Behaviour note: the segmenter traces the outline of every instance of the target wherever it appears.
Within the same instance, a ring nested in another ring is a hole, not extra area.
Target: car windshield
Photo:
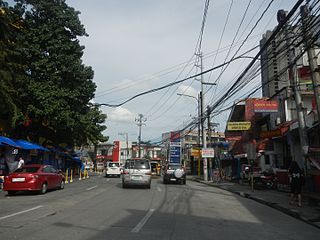
[[[136,169],[149,169],[150,167],[149,161],[147,160],[127,160],[125,166],[125,168]]]
[[[170,170],[174,170],[182,168],[180,166],[180,165],[169,165],[168,168]]]
[[[38,171],[39,167],[25,167],[21,168],[20,168],[16,170],[15,169],[15,173],[34,173]]]
[[[119,167],[119,163],[110,162],[109,164],[108,162],[108,166],[111,167]]]

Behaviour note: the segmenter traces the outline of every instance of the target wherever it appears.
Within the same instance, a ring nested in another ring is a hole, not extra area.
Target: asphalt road
[[[242,198],[229,192],[188,180],[186,185],[169,184],[165,185],[157,178],[153,179],[151,189],[136,188],[122,189],[119,178],[106,178],[101,175],[67,184],[65,189],[52,191],[42,195],[24,193],[13,196],[7,196],[5,192],[0,192],[0,239],[47,240],[53,239],[58,240],[77,240],[84,239],[88,240],[105,239],[115,240],[120,239],[193,239],[246,240],[251,239],[268,240],[272,239],[291,240],[299,239],[318,240],[320,235],[320,230],[273,209],[246,198]]]

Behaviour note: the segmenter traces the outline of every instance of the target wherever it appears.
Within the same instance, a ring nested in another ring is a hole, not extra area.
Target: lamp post
[[[197,143],[198,151],[200,151],[200,130],[201,132],[200,125],[201,122],[200,117],[200,109],[201,111],[200,106],[201,102],[200,100],[201,92],[198,96],[198,98],[194,96],[186,94],[181,93],[177,93],[177,95],[182,96],[189,97],[195,99],[197,101],[198,117],[198,132]],[[198,170],[197,173],[198,171],[198,175],[200,178],[200,155],[198,155],[198,162],[197,166]]]

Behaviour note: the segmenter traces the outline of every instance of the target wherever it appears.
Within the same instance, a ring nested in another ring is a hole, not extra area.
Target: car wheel
[[[40,190],[40,194],[45,194],[47,190],[47,184],[45,183],[43,183]]]
[[[64,189],[65,185],[65,181],[63,179],[60,184],[60,188],[59,186],[60,189]]]
[[[11,191],[7,191],[8,195],[11,196],[15,195],[16,191],[9,190]]]
[[[150,189],[151,188],[151,184],[149,184],[145,186],[147,187],[145,188]]]
[[[186,179],[184,179],[183,182],[184,186],[186,183]]]

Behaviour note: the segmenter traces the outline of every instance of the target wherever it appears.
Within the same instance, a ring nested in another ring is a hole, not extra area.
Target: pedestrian
[[[301,207],[301,191],[303,179],[303,172],[296,161],[292,161],[289,170],[289,175],[290,179],[291,191],[290,205],[292,205],[294,204],[296,199],[298,200],[298,206]]]
[[[17,168],[19,169],[23,167],[24,163],[25,163],[23,158],[21,157],[20,156],[18,163],[18,167]]]

